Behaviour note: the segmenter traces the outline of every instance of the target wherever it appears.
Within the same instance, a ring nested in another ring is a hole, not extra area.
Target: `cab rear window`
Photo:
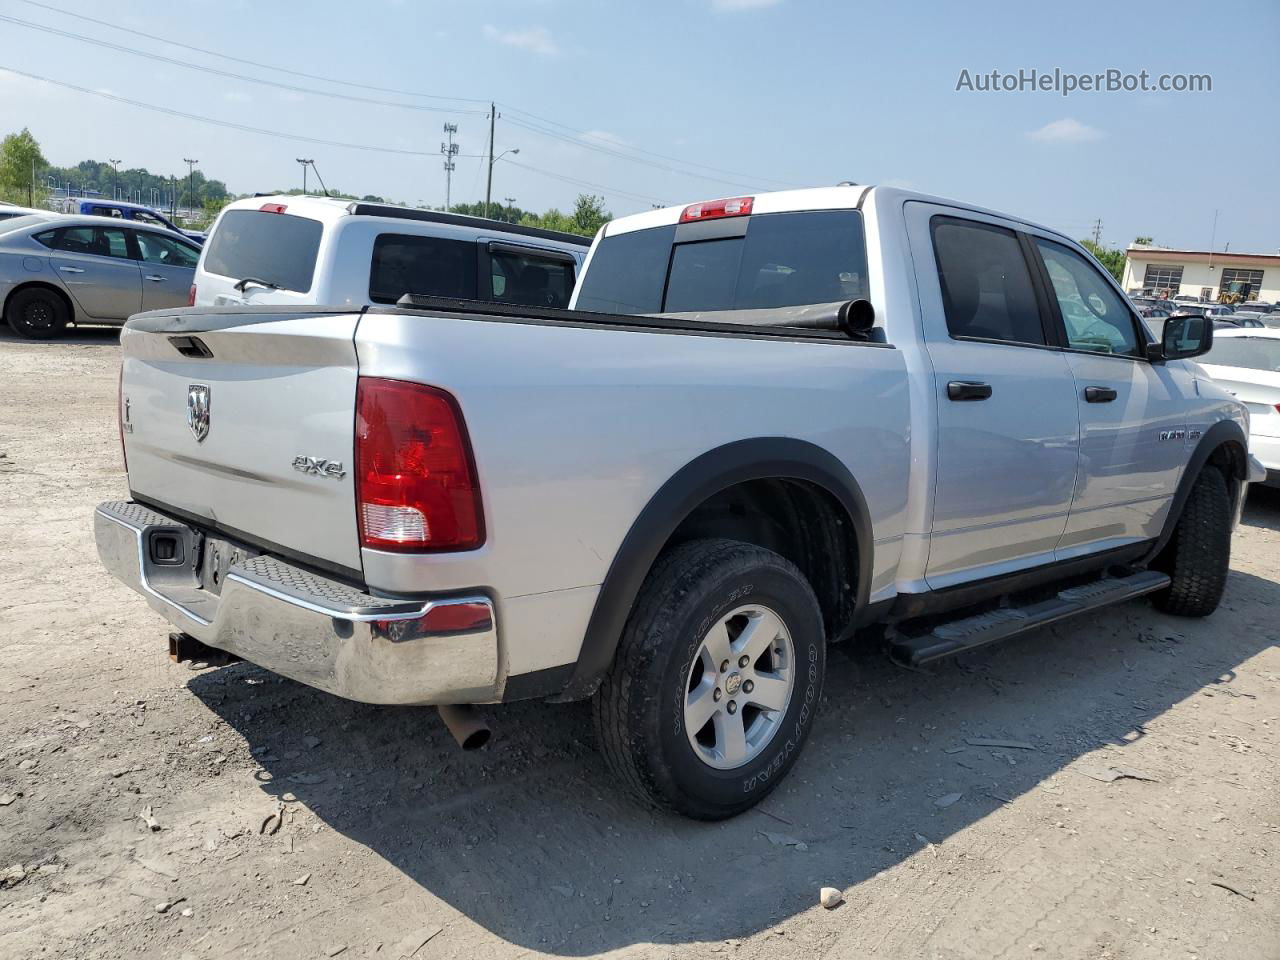
[[[853,209],[752,215],[744,235],[697,239],[681,242],[681,229],[674,225],[635,231],[601,239],[582,278],[576,306],[582,310],[629,314],[690,313],[771,309],[840,302],[868,297],[865,243],[861,214]]]
[[[311,288],[323,227],[319,221],[297,216],[252,210],[233,210],[224,214],[205,249],[203,270],[239,281],[250,277],[289,291],[306,292]]]

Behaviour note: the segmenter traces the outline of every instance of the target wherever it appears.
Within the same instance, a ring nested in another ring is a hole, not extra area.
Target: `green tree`
[[[1088,239],[1079,241],[1094,257],[1115,279],[1119,284],[1122,280],[1125,263],[1125,254],[1123,250],[1105,248]]]
[[[0,142],[0,197],[12,201],[34,206],[43,203],[46,191],[40,187],[36,177],[47,165],[38,142],[25,126],[20,132],[7,135]]]
[[[1150,246],[1153,242],[1153,238],[1148,236],[1138,236],[1133,241],[1134,245],[1145,246]]]

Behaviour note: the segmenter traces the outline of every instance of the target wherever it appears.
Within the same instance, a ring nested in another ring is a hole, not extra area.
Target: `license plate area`
[[[227,573],[231,566],[246,560],[260,555],[260,552],[228,540],[205,535],[203,546],[199,576],[201,587],[219,597]]]

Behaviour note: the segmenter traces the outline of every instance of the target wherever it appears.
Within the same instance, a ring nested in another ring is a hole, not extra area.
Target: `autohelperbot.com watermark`
[[[954,89],[958,92],[1001,93],[1035,92],[1042,93],[1056,93],[1064,97],[1077,93],[1155,92],[1200,93],[1213,92],[1213,79],[1211,74],[1170,73],[1153,74],[1145,69],[1135,72],[1112,68],[1100,72],[1078,73],[1060,69],[1046,70],[1022,68],[1015,71],[972,71],[966,68],[961,70]]]

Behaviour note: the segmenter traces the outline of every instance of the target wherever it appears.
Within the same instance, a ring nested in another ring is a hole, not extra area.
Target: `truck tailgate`
[[[122,335],[121,423],[131,492],[137,497],[198,517],[230,536],[359,571],[361,567],[354,499],[353,446],[357,361],[352,337],[360,314],[300,308],[282,312],[261,309],[141,316],[131,321]]]

